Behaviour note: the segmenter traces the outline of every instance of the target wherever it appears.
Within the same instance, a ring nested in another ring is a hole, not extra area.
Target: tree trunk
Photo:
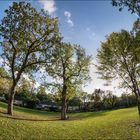
[[[9,115],[13,115],[13,105],[15,92],[15,86],[12,86],[8,99],[8,105],[7,112]]]
[[[133,91],[135,94],[137,102],[138,109],[139,121],[140,119],[140,91],[137,85],[137,88],[136,86],[132,81],[133,85],[133,89],[135,89]]]
[[[62,107],[61,116],[61,120],[66,120],[67,119],[66,108],[67,110],[66,104],[63,104]]]
[[[66,120],[67,119],[67,115],[66,112],[67,114],[67,109],[66,96],[66,92],[67,88],[65,84],[63,87],[62,96],[62,101],[61,114],[61,120]]]
[[[140,91],[138,90],[134,90],[135,95],[137,100],[138,112],[139,118],[140,120]]]
[[[70,111],[69,110],[69,105],[67,103],[67,107],[66,112]]]
[[[140,97],[138,97],[137,100],[138,111],[139,117],[140,119]]]
[[[81,109],[81,105],[79,103],[79,112]]]

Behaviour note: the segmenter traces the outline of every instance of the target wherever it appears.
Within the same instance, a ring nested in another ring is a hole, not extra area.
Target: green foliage
[[[47,94],[46,92],[46,88],[41,86],[40,86],[38,90],[37,95],[36,95],[39,100],[40,103],[51,104],[53,101],[53,95],[50,93]]]
[[[51,51],[54,45],[58,44],[59,40],[60,41],[57,18],[52,18],[48,16],[46,12],[42,10],[42,11],[38,12],[35,8],[31,7],[31,4],[23,2],[18,2],[20,3],[13,2],[13,5],[8,8],[10,9],[5,10],[6,15],[2,20],[1,24],[0,25],[0,34],[2,38],[2,48],[3,52],[2,56],[4,60],[4,63],[10,67],[10,73],[13,80],[17,82],[20,78],[21,74],[27,72],[31,74],[34,70],[38,70],[41,64],[45,64],[50,60],[48,60],[51,54]]]
[[[61,39],[60,36],[58,26],[58,22],[57,18],[51,18],[46,12],[42,10],[39,12],[34,8],[32,7],[30,3],[22,2],[16,3],[18,2],[13,2],[13,5],[8,8],[10,9],[5,10],[5,12],[6,16],[2,19],[0,26],[0,35],[2,39],[1,43],[2,49],[2,56],[4,64],[6,64],[9,68],[9,73],[12,79],[12,84],[9,96],[9,100],[8,113],[12,115],[13,105],[13,103],[15,92],[17,85],[21,78],[23,73],[28,73],[28,75],[33,75],[33,72],[35,72],[39,70],[42,65],[47,65],[50,61],[51,53],[54,47],[55,47],[59,44]]]
[[[115,6],[119,7],[119,11],[123,11],[122,10],[125,6],[129,9],[127,10],[132,12],[130,13],[136,13],[139,17],[140,15],[140,0],[112,0],[112,5]]]
[[[106,41],[103,43],[102,44],[100,50],[99,50],[97,55],[98,63],[97,70],[98,68],[98,73],[101,74],[101,77],[107,80],[111,80],[113,78],[118,78],[123,82],[120,82],[120,87],[127,88],[133,93],[135,93],[135,94],[137,101],[139,113],[140,116],[140,70],[140,46],[139,48],[140,40],[140,34],[138,21],[136,22],[135,23],[132,32],[129,33],[128,31],[124,30],[123,30],[120,32],[114,33],[114,32],[108,36]]]
[[[0,78],[9,79],[10,80],[11,79],[9,73],[2,67],[0,67]]]
[[[1,96],[5,96],[8,95],[8,94],[10,90],[11,83],[11,79],[9,75],[5,70],[4,68],[0,67],[0,94]]]
[[[120,101],[121,99],[121,104],[123,104],[123,106],[127,106],[125,107],[133,105],[135,103],[136,105],[136,98],[135,94],[123,94],[122,93],[121,97]]]
[[[91,94],[90,99],[91,103],[90,103],[93,110],[95,110],[102,109],[104,106],[103,101],[104,91],[100,89],[95,89],[93,93]]]
[[[60,93],[61,93],[64,85],[68,86],[67,87],[67,100],[68,100],[74,96],[77,91],[79,87],[79,85],[83,84],[85,81],[89,80],[89,69],[91,58],[91,56],[86,55],[85,50],[79,46],[63,43],[62,43],[60,47],[56,47],[53,52],[53,57],[51,61],[52,61],[53,65],[50,65],[49,69],[49,73],[55,80],[54,84],[51,84],[55,87],[53,88],[57,88],[57,92]]]
[[[121,87],[125,87],[130,88],[134,93],[135,87],[133,86],[138,86],[139,81],[140,83],[139,74],[139,70],[140,54],[139,41],[140,37],[139,33],[137,33],[134,35],[124,30],[120,31],[122,32],[114,33],[110,34],[110,36],[108,36],[106,42],[102,43],[102,45],[99,51],[98,52],[97,59],[99,64],[97,67],[99,74],[101,74],[102,78],[106,79],[119,78],[122,80]]]
[[[89,79],[89,69],[91,58],[91,57],[87,55],[84,49],[79,46],[66,43],[61,43],[59,47],[57,47],[53,50],[52,55],[51,63],[47,68],[49,75],[53,77],[55,81],[52,83],[51,84],[54,88],[52,89],[55,89],[55,93],[57,93],[57,97],[60,96],[60,97],[56,99],[60,99],[61,105],[62,114],[61,115],[61,119],[67,119],[66,112],[67,104],[70,99],[74,96],[77,91],[77,90],[83,83]]]
[[[79,97],[75,95],[74,97],[69,100],[68,105],[73,106],[80,106],[82,102],[80,98]]]
[[[105,106],[107,106],[109,108],[114,108],[116,104],[117,103],[119,98],[117,98],[117,96],[112,94],[111,90],[110,92],[109,90],[106,95],[105,94],[103,101],[104,99],[105,104],[104,102]]]

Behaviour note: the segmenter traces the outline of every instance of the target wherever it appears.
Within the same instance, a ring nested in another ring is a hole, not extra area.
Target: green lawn
[[[120,139],[140,139],[140,125],[138,125],[139,121],[137,109],[136,107],[132,108],[122,109],[110,111],[94,112],[69,114],[71,120],[65,121],[57,120],[60,114],[58,113],[53,113],[34,110],[17,107],[15,107],[15,111],[14,113],[16,117],[20,117],[28,119],[45,120],[56,120],[54,121],[40,121],[18,120],[4,117],[0,117],[0,139],[26,139],[24,140],[33,139],[42,139],[40,140],[49,139]],[[2,103],[0,103],[0,111],[6,111],[6,104]],[[2,115],[1,113],[0,116]]]

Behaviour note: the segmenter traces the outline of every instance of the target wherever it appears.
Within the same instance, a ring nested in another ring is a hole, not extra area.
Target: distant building
[[[51,111],[58,111],[59,109],[59,107],[55,105],[41,104],[42,103],[38,104],[34,107],[37,109],[39,109]]]
[[[6,100],[5,96],[0,96],[0,100],[2,101],[6,101]]]
[[[23,101],[21,100],[14,100],[14,104],[17,105],[22,106],[23,105]]]

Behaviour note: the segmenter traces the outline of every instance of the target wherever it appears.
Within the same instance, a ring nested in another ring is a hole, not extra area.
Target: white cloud
[[[66,21],[70,26],[74,26],[74,24],[71,18],[71,13],[69,11],[65,11],[64,14],[65,18],[66,16]]]
[[[71,18],[71,13],[67,11],[65,11],[64,14],[66,17]]]
[[[86,30],[88,32],[88,36],[90,40],[93,40],[96,34],[95,35],[95,31],[94,33],[90,27],[87,27]]]
[[[89,39],[93,39],[95,37],[95,33],[93,32],[89,34]]]
[[[90,32],[88,31],[91,31],[90,27],[88,27],[87,26],[86,31]]]
[[[42,4],[45,11],[49,11],[47,12],[51,15],[54,14],[57,9],[55,3],[55,1],[53,0],[40,0],[38,1]]]

